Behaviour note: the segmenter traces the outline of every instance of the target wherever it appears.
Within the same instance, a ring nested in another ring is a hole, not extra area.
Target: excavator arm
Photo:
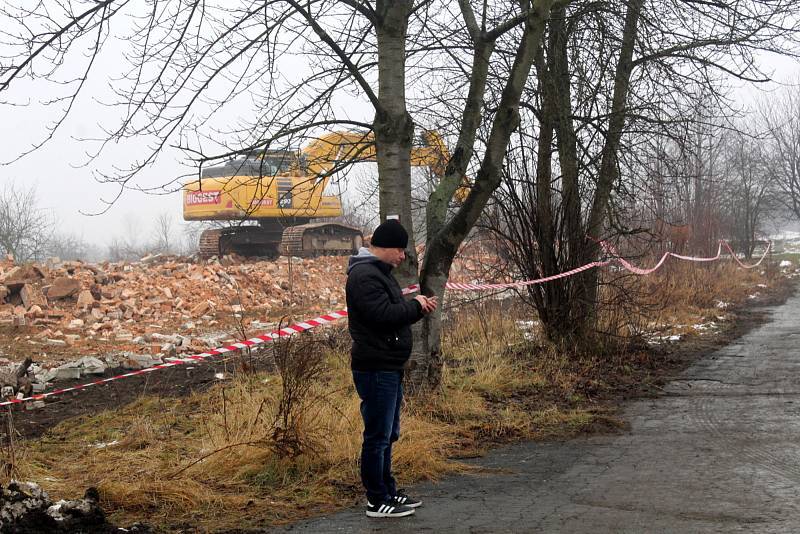
[[[376,154],[374,136],[373,132],[342,131],[329,133],[315,139],[302,150],[300,160],[305,166],[304,171],[309,175],[318,177],[317,187],[325,188],[331,175],[341,166],[349,163],[376,161]],[[423,130],[419,137],[420,142],[411,149],[410,160],[411,166],[428,166],[436,177],[440,178],[444,176],[450,157],[449,151],[441,135],[433,130]],[[455,195],[456,201],[463,201],[471,186],[465,176]]]

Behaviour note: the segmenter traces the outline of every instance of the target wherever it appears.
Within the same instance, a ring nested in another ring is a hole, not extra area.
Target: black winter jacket
[[[369,253],[368,249],[361,248],[358,255],[350,257],[346,287],[346,297],[348,309],[349,331],[353,341],[351,353],[351,369],[365,371],[401,370],[410,356],[413,341],[410,325],[422,318],[422,307],[417,300],[407,300],[403,297],[401,288],[391,273],[393,267]]]

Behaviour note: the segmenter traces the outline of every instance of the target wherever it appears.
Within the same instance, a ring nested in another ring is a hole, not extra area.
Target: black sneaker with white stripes
[[[399,490],[396,495],[392,497],[392,500],[395,504],[405,506],[409,508],[416,508],[422,505],[422,501],[413,498],[409,496],[402,490]]]
[[[378,518],[403,517],[411,515],[415,513],[414,509],[407,506],[400,505],[392,500],[390,501],[384,501],[374,504],[368,502],[367,506],[366,515],[369,517]]]

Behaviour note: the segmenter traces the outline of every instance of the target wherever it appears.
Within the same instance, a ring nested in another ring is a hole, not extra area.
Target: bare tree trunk
[[[625,125],[628,93],[633,66],[633,53],[637,35],[643,0],[631,0],[628,5],[625,17],[621,47],[615,74],[614,88],[607,137],[602,151],[600,173],[586,229],[587,238],[599,238],[602,234],[608,206],[613,188],[618,176],[617,160],[620,143]],[[581,330],[588,332],[593,328],[596,317],[596,309],[599,279],[599,273],[595,268],[577,276],[585,291],[581,304],[586,307],[582,320]],[[599,253],[599,245],[591,239],[583,239],[585,245],[583,259],[589,261],[596,259]]]
[[[607,206],[618,174],[617,156],[626,118],[625,108],[633,64],[632,60],[642,0],[635,0],[629,4],[626,14],[620,54],[615,73],[615,82],[608,131],[602,151],[600,172],[586,227],[583,222],[583,201],[580,196],[579,177],[579,164],[573,115],[567,40],[566,11],[562,8],[554,11],[549,36],[547,65],[540,67],[540,90],[542,95],[536,184],[537,236],[543,277],[580,266],[595,259],[598,253],[597,243],[587,237],[599,237],[603,229]],[[580,275],[551,282],[544,286],[528,288],[535,302],[547,336],[552,341],[561,345],[592,341],[595,328],[598,274],[595,269]],[[561,210],[554,210],[551,195],[552,179],[551,159],[554,129],[561,176]]]
[[[553,11],[549,37],[547,65],[540,68],[540,87],[543,103],[540,131],[536,183],[537,199],[537,241],[542,264],[542,276],[549,276],[578,266],[582,259],[585,234],[583,227],[576,139],[572,116],[572,104],[565,9],[561,8]],[[575,338],[575,327],[583,324],[574,320],[576,314],[581,315],[581,286],[576,284],[576,279],[561,279],[540,287],[529,287],[548,338],[558,343]],[[552,203],[552,172],[551,165],[554,128],[562,185],[561,209],[554,213]]]
[[[376,144],[376,156],[380,178],[379,188],[380,218],[382,222],[389,216],[397,216],[409,233],[410,239],[408,259],[395,271],[402,285],[416,282],[418,264],[414,244],[414,235],[411,211],[410,155],[414,131],[413,121],[406,108],[405,79],[406,36],[410,11],[413,4],[412,0],[394,1],[385,0],[377,3],[376,16],[376,29],[378,48],[378,61],[379,105],[373,122]]]
[[[443,202],[431,207],[440,210],[437,214],[428,218],[428,240],[420,280],[422,291],[427,294],[444,295],[444,286],[458,248],[478,219],[491,196],[500,183],[502,166],[511,135],[518,125],[520,99],[538,50],[554,0],[542,0],[531,3],[525,21],[524,32],[508,79],[504,87],[487,142],[486,151],[468,196],[453,217],[446,224],[440,225],[445,218],[447,206]],[[441,378],[441,319],[440,310],[426,318],[416,332],[411,364],[410,382],[417,389],[427,389],[439,386]],[[467,12],[465,16],[473,39],[477,43],[473,75],[470,81],[470,96],[474,98],[483,93],[477,89],[484,87],[489,49],[481,47],[486,44],[486,31],[479,29]],[[464,112],[462,126],[467,125],[467,131],[462,131],[454,154],[459,154],[461,167],[448,166],[448,171],[457,172],[457,179],[465,173],[472,145],[467,143],[475,134],[479,121],[475,114],[480,112],[479,102],[473,100]],[[452,174],[444,187],[452,187]],[[462,9],[468,9],[462,1]]]

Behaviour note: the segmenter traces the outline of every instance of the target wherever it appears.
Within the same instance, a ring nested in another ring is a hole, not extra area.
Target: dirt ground
[[[151,395],[166,397],[180,397],[210,387],[222,379],[230,380],[245,367],[256,371],[269,368],[269,359],[260,353],[254,351],[252,356],[236,354],[230,356],[214,358],[168,368],[91,387],[82,390],[60,394],[46,399],[46,407],[38,409],[27,409],[25,405],[14,405],[6,408],[4,420],[11,415],[16,436],[27,439],[35,439],[60,422],[76,417],[92,415],[124,405],[142,396]],[[89,379],[85,377],[73,380],[58,380],[57,388],[66,388],[125,372],[114,368]],[[7,423],[0,432],[3,437]]]

